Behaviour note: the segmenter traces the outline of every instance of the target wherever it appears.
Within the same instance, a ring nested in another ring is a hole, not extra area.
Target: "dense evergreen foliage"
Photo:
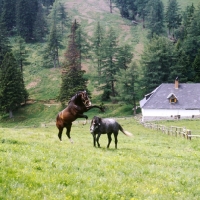
[[[146,10],[147,14],[147,18],[148,18],[146,25],[149,31],[149,36],[152,37],[153,37],[154,34],[159,35],[163,33],[164,23],[164,8],[163,4],[161,0],[149,0],[149,3],[148,1]]]
[[[13,32],[13,27],[17,26],[16,25],[16,11],[15,7],[16,3],[15,2],[17,1],[13,0],[8,0],[10,1],[5,1],[3,2],[2,11],[1,15],[2,21],[5,25],[7,31],[11,34],[12,30]]]
[[[124,68],[123,67],[118,70],[120,71],[117,72],[115,77],[117,81],[116,85],[117,97],[115,97],[115,100],[122,102],[124,102],[133,106],[134,114],[136,114],[136,108],[137,102],[141,97],[139,91],[139,76],[138,67],[136,63],[134,61],[128,68],[128,66]]]
[[[118,69],[117,62],[116,57],[117,59],[117,50],[118,52],[117,45],[117,38],[115,33],[111,27],[107,33],[104,41],[103,44],[104,49],[103,50],[103,56],[101,68],[101,78],[100,80],[101,88],[103,91],[103,100],[107,100],[110,99],[110,96],[116,97],[115,83],[116,81],[114,77]]]
[[[99,22],[98,23],[94,32],[92,39],[92,55],[94,63],[94,67],[97,73],[98,85],[100,82],[101,71],[102,65],[103,55],[103,51],[104,47],[103,46],[103,42],[105,38],[105,31],[102,26],[101,26]]]
[[[4,58],[4,59],[0,68],[0,109],[1,113],[5,113],[9,112],[10,113],[10,117],[12,117],[12,112],[16,109],[20,107],[21,103],[25,102],[28,96],[28,94],[25,88],[22,73],[20,72],[20,68],[18,68],[17,63],[12,53],[7,53]]]
[[[7,36],[7,32],[4,24],[0,19],[0,65],[1,65],[3,60],[6,53],[11,51],[10,44]]]
[[[180,26],[181,22],[181,17],[179,12],[180,10],[179,6],[176,0],[172,0],[168,1],[168,4],[165,18],[169,32],[170,35],[172,30],[172,34],[174,35],[174,30],[175,30]]]
[[[18,0],[16,4],[16,23],[17,31],[18,35],[19,35],[27,41],[27,42],[32,40],[33,38],[34,22],[36,18],[38,9],[38,1],[36,0],[29,1],[25,0]]]
[[[176,56],[175,49],[173,45],[167,38],[163,37],[155,36],[150,41],[145,47],[141,62],[142,62],[144,78],[143,76],[143,83],[145,87],[145,93],[147,93],[153,90],[160,84],[169,82],[170,73],[172,72],[172,68],[174,68],[176,64],[177,57]]]

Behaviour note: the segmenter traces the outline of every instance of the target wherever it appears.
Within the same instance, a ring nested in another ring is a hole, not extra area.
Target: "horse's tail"
[[[119,130],[125,134],[127,136],[131,137],[133,134],[129,132],[124,130],[120,124],[119,125]]]

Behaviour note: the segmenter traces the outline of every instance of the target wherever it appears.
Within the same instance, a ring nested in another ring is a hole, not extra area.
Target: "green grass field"
[[[0,128],[0,139],[1,143],[0,148],[1,153],[0,162],[0,199],[19,199],[23,200],[30,199],[34,200],[43,199],[53,200],[58,199],[133,199],[137,200],[150,199],[167,199],[195,200],[199,199],[200,193],[200,183],[199,170],[200,154],[199,139],[186,140],[180,137],[169,136],[160,132],[144,128],[132,118],[118,120],[125,130],[132,132],[134,136],[130,138],[125,136],[120,132],[118,138],[118,150],[114,149],[114,142],[111,143],[110,149],[106,149],[107,141],[107,136],[103,134],[100,140],[101,148],[93,148],[92,136],[89,132],[89,123],[83,126],[81,121],[76,121],[73,125],[71,134],[74,144],[70,143],[65,134],[63,134],[63,142],[59,142],[57,135],[57,130],[55,126],[51,126],[36,128],[31,127],[23,128]],[[198,120],[196,123],[200,124]]]

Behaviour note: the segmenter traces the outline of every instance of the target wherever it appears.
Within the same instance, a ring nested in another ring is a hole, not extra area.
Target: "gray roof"
[[[145,98],[147,97],[147,95],[144,96],[146,97],[140,101],[140,106],[141,108],[150,109],[185,109],[192,110],[190,109],[199,110],[200,108],[200,83],[195,83],[197,84],[191,83],[187,83],[180,84],[179,82],[179,88],[175,90],[174,84],[168,84],[170,83],[165,84],[163,83],[153,91],[152,92],[149,98]],[[175,103],[170,103],[169,98],[169,96],[172,94],[176,97],[178,101]]]

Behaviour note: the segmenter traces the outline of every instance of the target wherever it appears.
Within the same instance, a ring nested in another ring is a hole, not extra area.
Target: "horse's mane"
[[[68,104],[72,101],[76,100],[78,96],[81,92],[82,92],[84,91],[79,91],[73,96],[72,97],[68,102]]]

